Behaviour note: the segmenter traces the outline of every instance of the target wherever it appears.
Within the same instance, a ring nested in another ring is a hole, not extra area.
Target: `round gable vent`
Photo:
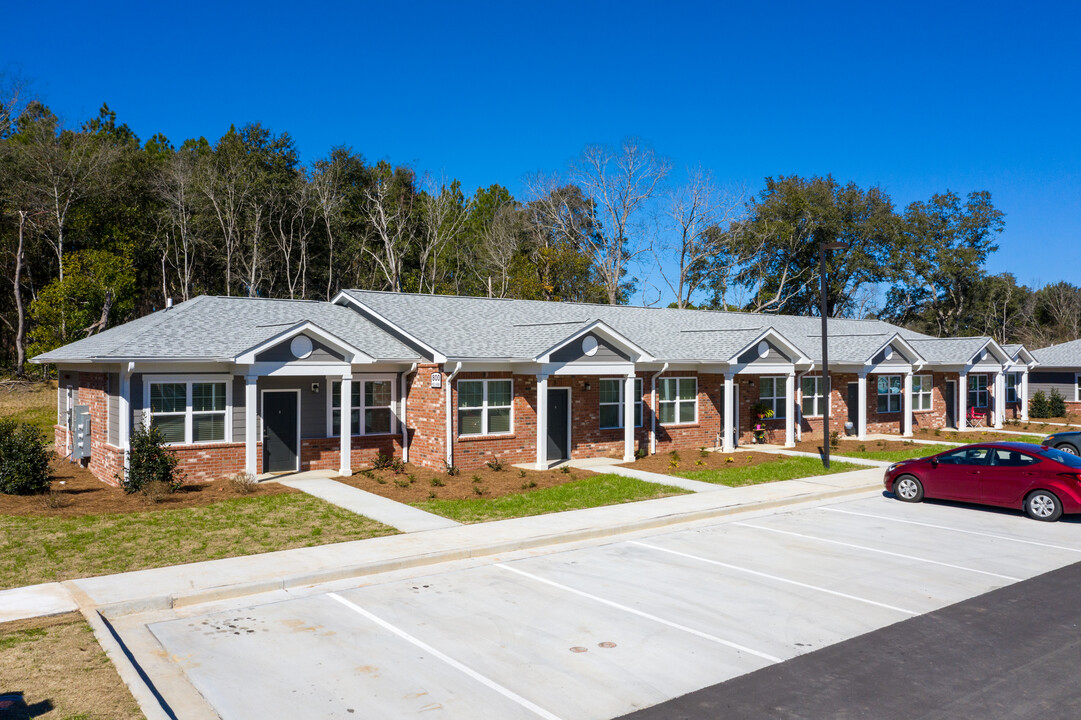
[[[582,342],[582,352],[587,356],[592,357],[597,353],[599,345],[597,339],[592,336],[586,336]]]
[[[892,359],[894,354],[894,351],[892,347],[887,347],[883,354],[884,359],[888,361]]]
[[[769,354],[770,350],[770,346],[765,340],[759,343],[757,348],[758,354],[760,358],[765,358]]]
[[[299,335],[292,339],[290,346],[291,353],[298,359],[303,359],[309,357],[313,350],[313,345],[311,341],[307,336]]]

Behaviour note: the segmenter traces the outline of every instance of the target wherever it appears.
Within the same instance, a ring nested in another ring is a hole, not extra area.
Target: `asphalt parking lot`
[[[685,529],[642,534],[570,550],[542,553],[352,587],[335,586],[331,592],[149,623],[149,631],[190,683],[223,719],[303,717],[612,718],[735,678],[1081,560],[1081,526],[1075,521],[1044,525],[1014,513],[942,504],[907,505],[876,495],[812,507],[742,515]]]

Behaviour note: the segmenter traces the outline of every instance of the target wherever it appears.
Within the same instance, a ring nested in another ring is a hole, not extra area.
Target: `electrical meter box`
[[[72,445],[71,460],[77,460],[91,457],[91,422],[90,409],[88,405],[76,405],[72,412]]]

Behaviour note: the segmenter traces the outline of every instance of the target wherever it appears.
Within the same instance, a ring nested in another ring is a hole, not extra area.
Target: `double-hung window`
[[[825,391],[825,383],[821,376],[804,376],[801,380],[801,392],[802,396],[801,405],[803,417],[818,417],[823,416],[826,402]]]
[[[147,380],[149,425],[158,430],[167,443],[182,444],[227,442],[229,397],[230,383],[225,380],[164,379],[158,380]]]
[[[512,422],[513,384],[508,378],[499,380],[459,380],[457,384],[458,396],[458,432],[459,436],[501,434],[511,432]]]
[[[913,405],[913,409],[917,411],[932,409],[932,400],[933,376],[929,375],[915,375],[913,378],[913,394],[912,399]]]
[[[1020,382],[1019,373],[1007,373],[1005,376],[1005,401],[1008,403],[1018,403],[1018,393]]]
[[[968,375],[968,403],[969,407],[980,408],[988,408],[987,375]]]
[[[599,383],[600,407],[600,429],[624,428],[624,399],[626,383],[624,379],[601,379]],[[635,377],[634,384],[634,427],[643,427],[643,380]]]
[[[658,416],[661,424],[684,424],[697,422],[697,378],[665,378],[658,381]]]
[[[902,377],[898,375],[879,375],[877,381],[877,412],[882,413],[891,413],[902,412]]]
[[[387,378],[355,378],[351,381],[350,396],[350,426],[352,435],[366,435],[389,434],[393,432],[394,404],[394,380]],[[341,435],[341,380],[331,380],[330,436],[337,437]]]
[[[764,376],[759,378],[759,399],[760,403],[773,409],[773,419],[782,419],[787,417],[786,410],[787,406],[786,399],[786,378],[782,376]]]
[[[1081,373],[1075,374],[1075,401],[1081,401]]]

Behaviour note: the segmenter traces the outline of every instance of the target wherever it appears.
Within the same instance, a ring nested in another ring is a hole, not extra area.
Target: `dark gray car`
[[[1056,433],[1046,437],[1041,444],[1043,445],[1054,448],[1070,454],[1081,455],[1081,432],[1076,431]]]

